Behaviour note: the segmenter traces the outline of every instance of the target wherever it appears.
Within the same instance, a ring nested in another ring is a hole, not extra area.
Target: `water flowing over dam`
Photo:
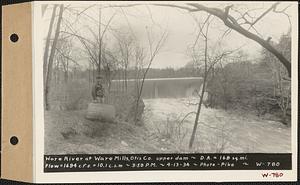
[[[201,77],[186,77],[182,78],[161,78],[149,79],[145,79],[143,88],[142,97],[147,99],[148,98],[180,98],[185,97],[196,96],[196,91],[200,90],[202,86],[203,80]],[[113,80],[111,86],[111,90],[120,90],[120,89],[124,88],[124,80]],[[127,81],[127,86],[128,90],[132,90],[137,84],[137,80],[135,79],[131,79]],[[140,82],[141,84],[141,79]]]

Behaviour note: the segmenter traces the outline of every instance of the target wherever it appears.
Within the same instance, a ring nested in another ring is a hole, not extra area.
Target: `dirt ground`
[[[196,101],[186,99],[145,99],[146,108],[144,116],[144,126],[136,126],[130,123],[123,122],[109,123],[97,121],[92,121],[85,119],[85,111],[45,111],[45,154],[93,154],[156,153],[213,152],[227,153],[251,152],[282,153],[291,152],[291,129],[279,122],[261,118],[251,114],[240,113],[202,107],[199,125],[197,131],[196,138],[192,150],[188,150],[188,144],[191,132],[194,124],[195,114],[189,112],[196,111],[196,106],[191,104]]]

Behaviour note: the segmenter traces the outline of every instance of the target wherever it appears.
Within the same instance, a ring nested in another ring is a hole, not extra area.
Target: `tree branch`
[[[260,20],[267,14],[272,10],[275,10],[276,6],[280,4],[279,3],[280,2],[275,3],[268,9],[259,16],[255,21],[251,23],[251,27],[252,26],[258,22]]]
[[[195,3],[188,3],[188,5],[198,8],[198,11],[204,11],[213,15],[217,17],[223,21],[226,26],[234,30],[248,38],[256,42],[273,54],[274,54],[279,61],[283,64],[288,72],[290,78],[291,76],[291,65],[290,61],[285,58],[282,54],[269,43],[265,40],[245,29],[237,23],[237,21],[231,16],[226,14],[223,10],[216,8],[211,8]]]

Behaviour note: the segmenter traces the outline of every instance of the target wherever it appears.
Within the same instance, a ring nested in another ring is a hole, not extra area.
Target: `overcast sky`
[[[162,68],[171,67],[178,68],[183,66],[191,60],[187,55],[187,47],[194,43],[197,33],[198,28],[195,21],[192,16],[193,15],[200,20],[204,20],[207,15],[205,12],[195,12],[192,15],[186,11],[175,8],[162,7],[149,5],[147,6],[137,6],[129,8],[107,8],[102,10],[102,17],[103,23],[106,23],[116,10],[117,12],[111,23],[111,27],[117,29],[128,29],[147,48],[146,40],[147,36],[146,29],[152,28],[153,32],[153,37],[158,39],[159,35],[166,29],[168,33],[168,37],[166,42],[153,63],[152,68]],[[265,40],[270,36],[274,41],[278,41],[281,35],[288,32],[290,25],[287,16],[271,12],[257,23],[255,27]],[[260,46],[254,42],[237,33],[233,30],[229,35],[224,38],[222,43],[223,47],[230,49],[241,47],[251,58],[255,58],[259,57]],[[79,20],[73,25],[75,29],[82,30],[77,33],[83,36],[92,38],[89,29],[97,30],[97,25],[94,23],[98,20],[99,4],[86,10]],[[272,5],[267,2],[263,3],[261,2],[237,4],[235,1],[234,7],[242,12],[246,9],[258,9],[252,12],[252,16],[258,16],[264,11]],[[210,32],[209,38],[211,44],[220,37],[227,27],[218,19],[214,18]],[[49,22],[52,10],[50,5],[43,18],[43,32],[46,37],[48,29]],[[91,2],[78,3],[69,5],[69,8],[82,10],[95,3]],[[71,22],[75,21],[75,16],[71,16],[71,13],[66,11],[64,14],[64,19]],[[227,4],[213,3],[206,4],[210,7],[225,7]],[[110,43],[114,42],[108,33],[105,42]],[[278,10],[285,8],[287,4],[283,3],[278,6]],[[78,62],[83,65],[87,65],[85,59]],[[291,7],[286,10],[292,17]],[[79,48],[83,48],[78,42],[74,47]],[[185,2],[171,2],[174,4],[182,4]],[[237,15],[233,11],[231,15]]]

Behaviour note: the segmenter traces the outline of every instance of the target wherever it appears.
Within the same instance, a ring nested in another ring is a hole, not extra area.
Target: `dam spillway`
[[[183,78],[161,78],[145,79],[143,88],[142,97],[147,99],[148,98],[178,98],[194,96],[195,95],[195,91],[199,91],[201,88],[203,80],[201,77],[185,77]],[[123,89],[125,81],[123,80],[113,80],[111,86],[111,91]],[[127,81],[127,86],[128,90],[133,90],[137,84],[139,80],[140,83],[141,81],[142,80],[130,79],[128,80]]]

